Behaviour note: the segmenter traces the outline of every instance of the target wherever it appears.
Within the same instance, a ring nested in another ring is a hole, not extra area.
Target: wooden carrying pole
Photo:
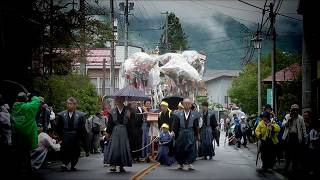
[[[147,122],[150,122],[151,136],[150,140],[151,146],[151,155],[150,160],[154,160],[156,159],[156,155],[155,146],[153,139],[157,137],[154,137],[154,129],[157,128],[157,124],[159,115],[159,113],[147,113]]]

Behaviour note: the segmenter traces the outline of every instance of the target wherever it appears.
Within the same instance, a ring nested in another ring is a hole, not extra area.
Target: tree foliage
[[[233,80],[232,85],[229,91],[229,95],[234,103],[235,103],[242,108],[242,110],[248,114],[257,114],[257,98],[258,94],[257,83],[257,61],[249,63],[245,66],[239,76]],[[290,107],[289,104],[296,103],[299,98],[301,94],[301,88],[299,88],[299,84],[302,78],[298,78],[296,81],[290,82],[283,82],[277,86],[279,112],[286,111]],[[296,54],[284,53],[277,49],[276,58],[277,62],[276,71],[278,71],[290,65],[295,63],[299,63],[301,59],[301,54]],[[271,56],[270,54],[266,57],[262,58],[261,63],[261,81],[271,75]],[[262,84],[262,105],[266,103],[266,99],[267,89],[272,87],[270,84]]]
[[[72,97],[76,98],[78,102],[77,109],[90,114],[94,114],[99,111],[99,97],[94,86],[90,82],[89,77],[76,74],[69,74],[64,76],[54,75],[46,79],[35,80],[34,85],[36,90],[40,92],[40,93],[45,99],[48,104],[52,104],[56,112],[63,111],[66,107],[66,103],[67,98]]]
[[[84,43],[86,48],[101,48],[105,47],[105,43],[114,39],[111,29],[111,23],[107,22],[103,22],[98,16],[91,15],[99,6],[94,6],[87,3],[83,12],[76,6],[72,6],[72,1],[52,1],[54,2],[51,7],[50,1],[44,0],[35,0],[32,7],[33,11],[32,13],[33,17],[39,24],[35,28],[38,35],[37,39],[35,39],[33,54],[33,59],[41,59],[43,66],[43,74],[47,74],[49,72],[51,59],[53,63],[53,72],[56,74],[65,75],[71,71],[72,64],[79,59],[78,57],[87,54],[78,51],[74,51],[74,49],[80,49]],[[81,38],[81,30],[83,30],[85,35],[83,41]],[[58,49],[64,49],[64,53],[55,50]],[[99,1],[95,2],[99,4]]]
[[[161,34],[160,43],[160,48],[161,52],[165,52],[168,51],[173,52],[179,50],[185,50],[188,48],[188,44],[187,37],[183,29],[179,19],[180,18],[176,17],[174,13],[170,13],[168,16],[168,39],[169,47],[167,47],[165,41],[166,32],[165,29],[162,35]]]

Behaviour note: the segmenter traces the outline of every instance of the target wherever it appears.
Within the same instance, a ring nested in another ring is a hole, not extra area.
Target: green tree
[[[51,76],[47,79],[39,79],[34,81],[34,85],[35,89],[41,93],[45,100],[48,104],[52,104],[56,112],[63,111],[66,107],[66,103],[67,98],[72,97],[76,98],[78,102],[77,108],[82,111],[90,114],[94,114],[99,111],[99,97],[94,86],[90,82],[89,77],[75,74],[62,75],[64,76],[55,75]]]
[[[229,91],[229,94],[233,102],[242,108],[243,111],[249,114],[256,114],[257,112],[257,61],[249,63],[245,66],[239,76],[233,80],[232,85]],[[296,103],[300,96],[301,92],[301,88],[299,88],[300,77],[296,81],[292,82],[284,82],[277,86],[278,91],[278,96],[279,112],[286,111],[288,108],[289,104]],[[292,64],[300,62],[301,56],[300,54],[296,54],[284,53],[278,49],[276,55],[277,64],[276,71],[278,71]],[[261,64],[262,75],[261,73],[262,80],[266,78],[271,75],[271,55],[269,54],[268,56],[263,58]],[[267,88],[271,88],[271,84],[262,84],[262,105],[266,103],[266,98]]]
[[[111,22],[103,22],[99,16],[94,16],[95,13],[106,13],[100,11],[105,11],[99,5],[100,1],[95,1],[99,6],[95,6],[92,4],[86,4],[84,14],[85,19],[84,22],[80,21],[81,13],[79,8],[73,7],[71,2],[67,1],[54,1],[51,10],[50,1],[44,0],[34,0],[32,14],[35,20],[41,24],[35,28],[39,37],[35,39],[33,51],[33,59],[41,59],[43,70],[35,69],[35,75],[47,74],[51,68],[50,62],[52,62],[53,73],[61,75],[65,75],[71,72],[73,63],[81,58],[80,57],[84,54],[79,51],[74,51],[74,49],[80,49],[83,42],[80,37],[80,30],[84,29],[85,33],[85,37],[84,41],[86,48],[104,48],[106,42],[114,40],[111,29]],[[60,52],[62,48],[64,52]]]
[[[188,48],[188,44],[187,37],[183,29],[179,19],[180,18],[176,17],[174,13],[170,13],[168,16],[168,41],[169,47],[166,46],[166,42],[165,41],[166,37],[166,33],[165,29],[162,35],[161,34],[160,43],[160,51],[163,52],[173,52],[179,50],[185,50]]]

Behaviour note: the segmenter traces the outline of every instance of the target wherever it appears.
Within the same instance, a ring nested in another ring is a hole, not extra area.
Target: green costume
[[[15,142],[16,144],[24,147],[28,147],[30,150],[34,149],[38,147],[38,135],[36,121],[35,119],[36,115],[39,110],[40,103],[40,99],[35,96],[31,98],[31,102],[18,102],[14,103],[12,113],[13,122],[12,123],[13,133],[15,138]]]

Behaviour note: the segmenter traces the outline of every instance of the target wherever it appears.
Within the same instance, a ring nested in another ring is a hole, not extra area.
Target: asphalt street
[[[255,165],[256,157],[254,144],[248,147],[251,149],[245,148],[237,149],[233,146],[229,146],[223,143],[225,138],[221,136],[221,143],[220,147],[216,147],[216,156],[211,160],[197,160],[194,164],[195,170],[191,171],[181,170],[176,169],[177,165],[175,164],[170,167],[164,166],[160,166],[143,176],[142,179],[146,180],[165,179],[223,179],[230,180],[235,179],[239,180],[244,179],[249,180],[266,179],[270,179],[274,180],[279,179],[286,179],[286,178],[274,171],[263,173],[257,170]],[[69,171],[65,172],[60,169],[60,163],[51,164],[49,167],[38,170],[36,174],[36,179],[43,180],[71,180],[75,179],[80,180],[87,180],[125,179],[129,179],[134,176],[137,172],[141,171],[151,165],[150,163],[134,163],[132,167],[126,167],[127,173],[109,173],[109,167],[103,167],[102,160],[102,154],[94,155],[87,157],[82,157],[77,165],[78,171]]]
[[[170,167],[161,166],[156,169],[143,177],[144,180],[167,179],[214,179],[221,180],[219,179],[232,180],[234,179],[239,180],[249,180],[268,179],[272,180],[281,179],[287,179],[273,170],[267,173],[257,170],[255,163],[256,161],[256,157],[255,150],[246,148],[237,149],[233,146],[229,146],[226,144],[221,144],[220,147],[216,147],[216,156],[211,160],[198,160],[193,164],[195,169],[196,170],[191,171],[183,170],[177,170],[177,165]],[[255,148],[255,146],[251,146],[251,148]]]

